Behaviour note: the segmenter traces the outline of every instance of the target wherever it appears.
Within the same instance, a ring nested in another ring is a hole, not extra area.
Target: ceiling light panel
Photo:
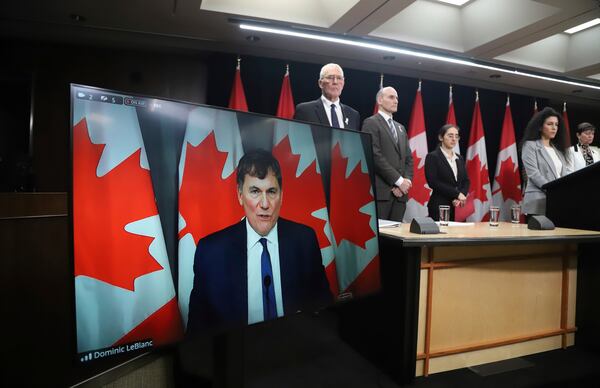
[[[579,32],[597,25],[600,24],[600,18],[596,18],[594,19],[589,21],[585,23],[579,24],[581,25],[576,26],[564,31],[565,33],[572,34]]]
[[[259,1],[253,0],[202,0],[200,8],[203,10],[225,13],[235,15],[297,23],[311,26],[328,28],[341,18],[341,17],[359,2],[359,0],[306,0],[298,1],[264,0]]]
[[[600,86],[541,75],[531,73],[515,69],[503,68],[476,62],[466,59],[455,58],[442,55],[429,53],[421,51],[392,46],[368,41],[356,40],[330,35],[323,35],[311,32],[307,32],[297,29],[291,29],[275,28],[263,25],[249,24],[243,23],[239,25],[241,29],[294,37],[299,38],[333,43],[343,45],[358,47],[390,53],[409,56],[460,65],[468,67],[484,69],[499,72],[564,84],[600,90]]]
[[[465,4],[471,0],[437,0],[438,2],[445,3],[458,6],[461,6]]]

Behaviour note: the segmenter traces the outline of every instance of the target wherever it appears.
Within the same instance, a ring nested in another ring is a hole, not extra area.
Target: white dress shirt
[[[458,180],[457,175],[458,175],[457,166],[457,161],[458,157],[454,151],[453,149],[452,152],[452,156],[449,157],[446,150],[442,148],[442,152],[444,155],[451,168],[453,173],[456,180]]]
[[[263,247],[259,240],[264,237],[267,241],[267,248],[270,255],[273,277],[273,283],[277,308],[277,317],[283,316],[283,304],[280,269],[277,223],[266,236],[259,235],[251,226],[246,217],[247,243],[247,282],[248,304],[248,324],[251,324],[264,321],[263,302],[263,283],[261,267],[261,256],[263,251]]]
[[[557,177],[560,177],[561,175],[563,165],[556,152],[555,148],[551,146],[544,146],[544,147],[548,153],[551,158],[552,161],[555,168],[555,172]]]
[[[340,99],[339,99],[335,102],[330,101],[326,97],[322,95],[321,97],[327,117],[331,126],[332,125],[331,110],[331,105],[334,104],[335,106],[336,113],[340,127],[341,128],[345,128],[346,122],[345,124],[344,119],[340,103]]]

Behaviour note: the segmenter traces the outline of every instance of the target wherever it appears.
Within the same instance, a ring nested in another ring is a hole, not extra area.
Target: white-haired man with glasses
[[[340,102],[340,96],[344,87],[345,81],[343,70],[338,64],[332,63],[324,65],[321,69],[318,84],[322,92],[321,97],[317,100],[301,103],[296,106],[294,119],[321,124],[322,125],[355,130],[359,130],[360,118],[359,113],[354,109]]]

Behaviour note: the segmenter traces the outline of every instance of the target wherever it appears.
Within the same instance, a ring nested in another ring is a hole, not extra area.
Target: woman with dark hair
[[[544,215],[546,211],[546,195],[541,186],[569,173],[570,169],[565,155],[567,147],[567,135],[561,118],[558,112],[550,107],[546,107],[532,117],[525,129],[521,143],[521,155],[526,177],[526,184],[523,201],[523,213],[530,215]]]
[[[433,191],[428,203],[428,208],[429,216],[435,220],[439,220],[439,205],[450,205],[450,220],[454,220],[454,208],[465,205],[470,183],[466,170],[464,159],[453,151],[460,138],[459,133],[459,127],[453,124],[448,124],[441,127],[438,134],[438,138],[440,142],[439,147],[426,156],[425,165],[425,173],[427,182],[429,186]]]
[[[576,171],[594,163],[600,161],[600,149],[597,147],[591,145],[594,139],[595,132],[595,128],[592,124],[585,122],[579,124],[576,131],[576,135],[578,140],[576,144],[567,150],[568,159],[572,170]]]

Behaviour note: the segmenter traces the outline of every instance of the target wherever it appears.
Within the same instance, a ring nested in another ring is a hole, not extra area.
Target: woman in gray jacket
[[[526,184],[523,201],[523,213],[529,215],[544,215],[546,211],[546,195],[541,186],[571,172],[569,163],[566,158],[567,136],[562,119],[557,111],[547,106],[532,117],[524,132],[521,144],[521,157],[525,171],[526,179]]]

